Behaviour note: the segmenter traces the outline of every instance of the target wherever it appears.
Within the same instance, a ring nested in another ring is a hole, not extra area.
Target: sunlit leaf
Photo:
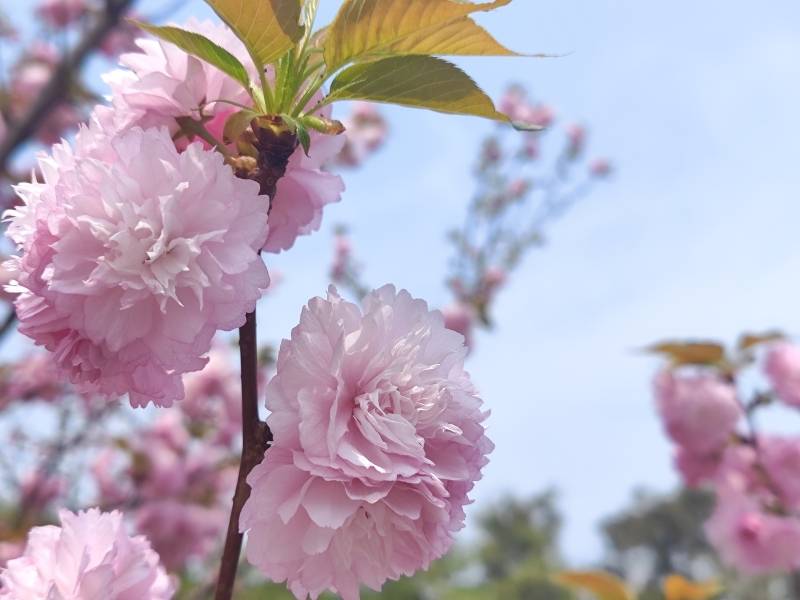
[[[779,331],[770,331],[758,334],[754,334],[744,333],[739,339],[737,346],[740,350],[746,350],[762,344],[773,342],[785,339],[786,335]]]
[[[665,600],[709,600],[721,593],[722,589],[716,582],[695,583],[677,575],[671,575],[666,577],[663,583],[663,591],[665,596]]]
[[[468,17],[464,17],[434,30],[410,35],[389,47],[388,52],[399,55],[410,54],[465,56],[520,56],[515,52],[510,50],[495,40],[493,36],[482,27]]]
[[[437,58],[426,56],[400,56],[354,65],[341,72],[332,83],[329,98],[333,100],[366,100],[429,109],[446,113],[480,116],[495,120],[508,121],[507,117],[497,111],[492,101],[467,74],[453,64]]]
[[[584,590],[590,592],[596,596],[598,600],[634,600],[634,596],[632,592],[623,581],[612,575],[602,571],[568,571],[557,574],[555,578],[557,582],[567,586]]]
[[[158,26],[142,22],[131,20],[133,24],[158,37],[177,46],[186,52],[216,67],[240,83],[247,89],[249,86],[250,77],[246,69],[238,59],[228,51],[202,35],[173,26]]]
[[[429,46],[428,36],[435,36],[436,54],[463,54],[466,48],[458,38],[453,36],[465,32],[471,25],[463,22],[461,27],[449,28],[448,26],[458,21],[464,22],[466,16],[479,11],[489,11],[508,4],[512,0],[495,0],[476,4],[449,0],[346,0],[330,27],[325,46],[325,61],[331,71],[355,59],[391,54],[398,46],[406,53],[427,53],[421,48],[417,50],[409,38],[413,38],[422,46]],[[447,39],[438,34],[445,28],[451,37]],[[447,48],[461,49],[461,52],[453,52]],[[481,40],[488,45],[487,34]],[[474,28],[471,36],[475,38]]]
[[[725,358],[725,350],[723,346],[714,342],[689,342],[669,341],[656,344],[645,349],[649,352],[665,355],[675,366],[690,365],[718,365],[724,362]]]
[[[300,23],[301,13],[301,0],[205,0],[243,42],[258,66],[270,64],[290,49],[294,47],[302,36],[304,30]]]

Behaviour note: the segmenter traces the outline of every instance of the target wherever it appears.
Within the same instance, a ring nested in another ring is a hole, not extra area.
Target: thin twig
[[[5,170],[14,152],[35,135],[43,121],[58,104],[65,100],[74,77],[80,70],[91,53],[100,46],[107,36],[119,23],[124,14],[135,0],[106,0],[105,8],[94,27],[89,30],[73,50],[65,56],[52,74],[51,78],[25,116],[11,126],[7,134],[0,142],[0,172]]]

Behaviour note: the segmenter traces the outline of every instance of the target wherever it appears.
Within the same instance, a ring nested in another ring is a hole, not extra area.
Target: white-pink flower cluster
[[[383,583],[426,567],[450,548],[454,533],[463,526],[464,506],[493,446],[485,434],[483,422],[487,416],[464,367],[466,352],[463,336],[445,328],[442,315],[408,294],[389,285],[370,294],[361,308],[340,298],[333,288],[326,299],[315,297],[303,311],[300,323],[281,347],[276,372],[267,389],[268,421],[276,441],[247,479],[253,490],[243,512],[239,527],[248,533],[247,558],[272,580],[286,581],[297,598],[316,597],[326,589],[334,590],[346,600],[357,600],[360,583],[379,590]]]
[[[219,154],[192,143],[182,154],[177,151],[167,130],[134,128],[112,136],[96,121],[79,131],[73,147],[65,142],[54,147],[52,156],[39,159],[44,181],[22,184],[16,188],[24,204],[7,212],[8,234],[21,251],[10,263],[20,294],[16,302],[21,331],[54,353],[56,362],[82,390],[111,395],[129,394],[132,405],[167,405],[183,397],[181,374],[203,368],[214,332],[239,327],[268,284],[267,270],[257,253],[267,235],[267,208],[255,182],[237,179]]]
[[[126,533],[120,512],[101,513],[97,508],[76,514],[66,511],[60,511],[61,526],[35,527],[29,534],[27,545],[22,556],[9,561],[0,574],[0,598],[10,600],[167,600],[174,596],[174,586],[164,570],[146,538],[141,536],[131,537]]]

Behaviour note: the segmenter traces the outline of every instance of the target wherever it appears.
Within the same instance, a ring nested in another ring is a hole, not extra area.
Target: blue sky
[[[635,0],[516,0],[511,6],[479,18],[511,47],[530,52],[569,53],[560,59],[474,59],[458,61],[495,97],[512,81],[519,81],[566,116],[590,124],[593,148],[612,157],[619,174],[550,231],[548,246],[528,259],[499,298],[497,330],[480,338],[470,368],[492,413],[490,431],[498,446],[475,495],[477,509],[505,492],[527,493],[555,485],[567,520],[563,544],[569,559],[589,563],[601,554],[596,522],[627,502],[635,485],[665,491],[676,485],[668,448],[652,410],[648,384],[656,363],[634,350],[662,337],[699,335],[731,339],[740,331],[775,327],[800,332],[800,248],[797,231],[800,220],[800,4],[793,0],[757,4],[720,1],[654,3]],[[439,306],[449,299],[442,284],[448,252],[443,233],[459,221],[473,189],[470,171],[476,146],[491,126],[476,120],[390,107],[385,110],[393,128],[389,145],[362,170],[345,174],[348,189],[342,203],[327,210],[322,233],[301,240],[294,251],[267,261],[285,275],[279,292],[262,303],[260,331],[263,340],[287,335],[306,299],[325,290],[333,223],[350,223],[357,252],[368,261],[365,279],[376,284],[392,282]],[[175,17],[206,13],[201,3],[192,0]],[[321,0],[323,21],[336,10],[337,0]],[[797,431],[800,418],[780,419],[781,426]],[[144,1],[143,13],[163,3]]]

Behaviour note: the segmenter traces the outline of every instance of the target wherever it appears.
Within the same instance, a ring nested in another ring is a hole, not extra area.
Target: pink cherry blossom
[[[655,383],[656,402],[667,432],[676,443],[695,453],[702,454],[713,452],[723,447],[734,431],[744,413],[738,401],[734,386],[713,375],[708,374],[690,375],[668,371],[658,374]]]
[[[185,398],[180,407],[185,415],[194,422],[212,428],[215,442],[224,445],[229,445],[240,435],[242,422],[239,372],[231,364],[229,353],[220,347],[214,347],[209,355],[209,362],[202,371],[187,375],[184,380]]]
[[[105,77],[112,90],[112,103],[115,109],[114,119],[116,128],[166,126],[174,135],[179,128],[176,118],[183,117],[199,118],[201,114],[212,119],[210,125],[219,136],[224,125],[224,119],[231,114],[232,105],[215,101],[222,99],[251,107],[252,102],[246,90],[237,82],[216,68],[191,56],[170,43],[152,39],[142,39],[136,42],[143,52],[124,54],[120,63],[129,70],[117,70]],[[327,136],[312,130],[309,157],[299,146],[290,159],[285,176],[279,181],[270,212],[270,231],[263,250],[277,254],[292,247],[297,237],[319,230],[324,206],[339,200],[344,188],[341,178],[326,171],[324,166],[335,161],[346,141],[343,136]],[[239,58],[246,65],[252,64],[243,45],[227,26],[191,20],[183,28],[203,34]],[[331,106],[318,111],[319,116],[331,118]],[[322,98],[319,94],[309,102],[311,107]]]
[[[125,532],[121,512],[101,513],[97,508],[75,514],[65,510],[59,513],[61,526],[45,526],[32,529],[23,555],[9,562],[0,575],[0,598],[11,600],[42,600],[46,598],[78,600],[168,600],[174,596],[174,587],[145,537],[131,537]]]
[[[193,438],[187,430],[179,410],[182,405],[162,414],[150,427],[138,432],[137,436],[129,441],[124,452],[119,450],[100,454],[92,469],[98,489],[100,502],[106,506],[130,504],[136,507],[130,513],[138,531],[147,536],[166,567],[172,570],[180,570],[191,557],[205,557],[217,544],[227,522],[227,510],[236,470],[229,463],[230,454],[222,449]]]
[[[482,424],[487,415],[463,366],[466,353],[462,336],[445,328],[442,315],[408,294],[388,285],[367,296],[362,308],[341,299],[332,287],[326,299],[314,298],[304,310],[290,340],[282,342],[276,372],[267,389],[268,421],[276,439],[262,463],[248,477],[252,490],[239,525],[249,531],[247,558],[274,581],[286,580],[297,598],[316,597],[325,589],[335,590],[346,600],[357,600],[360,582],[376,590],[386,581],[425,568],[450,548],[453,534],[463,526],[465,504],[492,447]]]
[[[112,90],[112,103],[115,109],[126,116],[128,126],[154,127],[166,127],[174,134],[179,128],[175,118],[184,117],[200,118],[201,114],[213,116],[220,110],[230,111],[231,105],[215,101],[223,99],[247,105],[251,104],[250,96],[241,84],[215,67],[187,53],[170,43],[152,38],[139,38],[135,43],[142,51],[123,54],[119,61],[126,70],[118,70],[106,75],[105,79]],[[204,35],[236,56],[246,65],[253,65],[244,46],[226,25],[192,19],[179,27]],[[253,66],[250,75],[255,75]]]
[[[57,398],[64,392],[65,386],[61,374],[51,354],[40,351],[29,355],[7,367],[3,375],[2,388],[2,395],[10,400],[38,400],[51,401]]]
[[[685,448],[677,447],[675,455],[674,462],[686,485],[690,487],[697,487],[712,480],[717,473],[720,465],[721,457],[719,452],[715,452],[706,454],[696,453]]]
[[[50,26],[54,28],[63,28],[81,19],[89,11],[85,0],[41,0],[36,12],[37,16]]]
[[[194,143],[179,155],[167,130],[131,130],[116,136],[107,136],[96,121],[79,132],[73,149],[67,142],[55,146],[52,155],[39,160],[45,181],[18,185],[17,190],[25,205],[6,213],[10,221],[8,233],[22,253],[10,262],[18,283],[17,311],[21,332],[54,353],[57,364],[80,389],[112,396],[128,394],[132,405],[169,405],[183,396],[181,374],[203,368],[215,330],[239,328],[268,284],[267,270],[257,253],[267,233],[267,208],[254,182],[236,178],[221,156]]]
[[[780,437],[760,437],[759,442],[760,456],[763,466],[780,495],[780,500],[786,508],[800,509],[800,438]]]
[[[800,347],[786,342],[782,342],[772,345],[768,351],[764,366],[764,372],[772,385],[777,396],[782,402],[795,407],[800,407]]]
[[[724,560],[737,569],[749,574],[792,571],[800,567],[800,519],[771,512],[759,504],[755,498],[724,487],[717,491],[717,504],[714,512],[706,525],[706,532],[711,543],[717,548]]]
[[[476,314],[473,307],[460,301],[456,301],[442,309],[445,327],[460,334],[464,337],[465,344],[468,348],[472,348],[473,342],[473,331]]]

